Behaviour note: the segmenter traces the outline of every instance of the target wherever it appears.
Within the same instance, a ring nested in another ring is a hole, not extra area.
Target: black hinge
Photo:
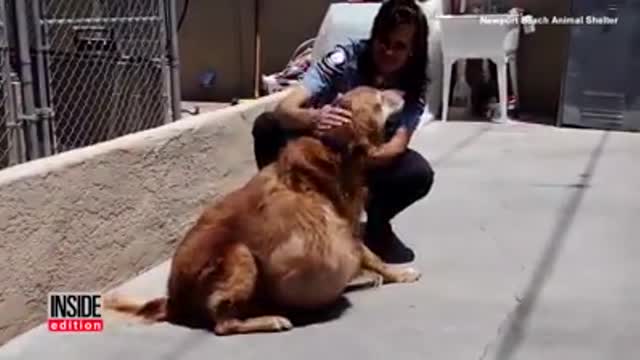
[[[50,119],[54,116],[54,112],[52,108],[47,107],[45,108],[38,108],[35,110],[36,114],[35,114],[39,121],[40,120],[46,119]]]

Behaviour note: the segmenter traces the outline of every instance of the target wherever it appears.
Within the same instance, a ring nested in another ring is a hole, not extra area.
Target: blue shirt
[[[366,40],[360,40],[338,45],[331,51],[309,68],[302,79],[302,84],[311,94],[311,105],[318,107],[332,102],[339,93],[344,93],[360,85],[365,85],[363,77],[358,68],[358,59],[360,55],[365,50]],[[416,128],[425,107],[423,98],[413,101],[406,101],[402,110],[389,119],[385,131],[388,140],[400,127],[404,127],[411,135]]]

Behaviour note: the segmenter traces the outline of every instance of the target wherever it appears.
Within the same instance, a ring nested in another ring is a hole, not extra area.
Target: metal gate
[[[18,163],[27,156],[24,141],[24,135],[22,129],[18,124],[18,118],[16,104],[17,97],[12,94],[20,95],[17,87],[17,80],[11,70],[11,60],[9,42],[9,25],[7,21],[9,18],[4,2],[0,0],[0,168],[14,165]]]
[[[0,162],[4,152],[10,155],[1,167],[93,144],[131,133],[163,125],[180,117],[177,59],[177,39],[175,27],[175,1],[169,0],[0,0],[5,11],[0,16],[11,21],[2,23],[2,60],[2,87],[2,125],[0,129]],[[12,141],[3,141],[3,129],[6,137]]]
[[[585,25],[571,26],[570,44],[563,93],[563,100],[560,105],[559,124],[599,129],[640,131],[640,86],[637,75],[640,70],[640,2],[624,0],[579,0],[573,2],[572,17],[584,16]],[[608,24],[589,24],[588,16],[605,20],[610,19]]]

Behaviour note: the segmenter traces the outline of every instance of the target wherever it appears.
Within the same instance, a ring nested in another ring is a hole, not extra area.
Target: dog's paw
[[[382,275],[375,273],[369,272],[364,275],[363,276],[362,283],[362,287],[370,288],[374,288],[381,287],[384,283],[384,278]]]
[[[368,271],[365,271],[350,281],[346,288],[347,291],[366,288],[374,288],[382,286],[384,283],[384,277],[380,274]]]
[[[102,299],[102,307],[105,308],[112,308],[116,306],[121,298],[120,294],[114,291],[110,291],[112,292],[108,292],[101,295]]]
[[[382,275],[378,274],[373,274],[372,276],[372,280],[371,287],[379,287],[383,285],[384,283],[384,278]]]
[[[280,316],[274,316],[270,318],[270,319],[272,323],[272,327],[274,331],[285,331],[289,330],[293,328],[293,325],[290,320],[284,317]]]
[[[234,319],[228,319],[218,322],[215,326],[214,331],[216,334],[221,336],[244,333],[265,332],[276,332],[289,330],[293,328],[293,324],[287,318],[280,316],[261,316],[259,317],[242,320]]]
[[[409,283],[418,281],[421,277],[421,273],[416,269],[412,267],[405,267],[396,270],[396,278],[396,282],[403,283]]]

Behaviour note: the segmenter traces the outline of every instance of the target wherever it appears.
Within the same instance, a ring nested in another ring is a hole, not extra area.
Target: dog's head
[[[371,146],[380,146],[384,141],[384,131],[386,123],[390,116],[400,111],[404,105],[403,94],[400,90],[380,90],[372,87],[364,86],[360,86],[340,96],[336,99],[334,104],[352,112],[352,123],[332,130],[326,135],[330,142],[336,143],[354,150],[367,150]]]
[[[358,87],[339,97],[334,104],[352,112],[352,123],[330,130],[321,140],[311,137],[302,137],[288,144],[279,158],[277,168],[280,175],[292,188],[302,190],[311,188],[338,199],[345,193],[351,193],[361,187],[361,180],[365,166],[365,160],[371,147],[381,145],[384,141],[384,130],[387,119],[393,114],[401,110],[404,104],[402,92],[394,90],[380,90],[370,87]]]

